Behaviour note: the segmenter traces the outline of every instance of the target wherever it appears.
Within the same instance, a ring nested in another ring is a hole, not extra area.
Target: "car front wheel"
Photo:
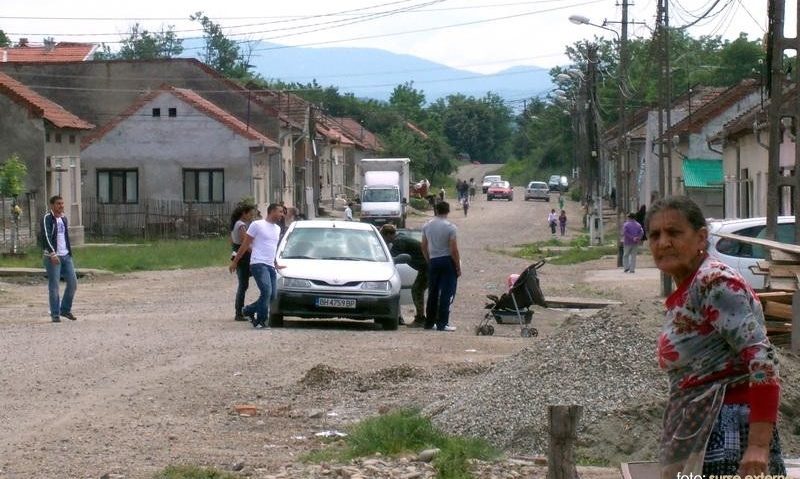
[[[398,329],[399,325],[399,316],[390,317],[380,318],[378,322],[382,325],[383,330],[390,331],[394,331]]]
[[[270,313],[268,322],[270,327],[276,327],[274,328],[283,327],[284,325],[284,318],[282,314],[272,313]]]

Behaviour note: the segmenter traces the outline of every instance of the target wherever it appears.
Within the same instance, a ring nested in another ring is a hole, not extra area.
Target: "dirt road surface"
[[[49,322],[44,281],[0,282],[0,478],[97,478],[109,473],[128,478],[146,478],[170,464],[197,464],[229,469],[238,463],[252,478],[295,460],[298,454],[321,444],[314,434],[326,430],[341,430],[351,422],[398,406],[426,405],[522,347],[544,340],[568,313],[538,308],[534,322],[542,334],[536,339],[520,338],[518,325],[498,326],[494,337],[476,336],[472,328],[482,316],[485,294],[502,292],[508,274],[521,272],[529,262],[496,252],[519,244],[551,237],[545,218],[557,202],[524,202],[522,188],[517,186],[513,202],[476,200],[466,218],[460,209],[453,209],[451,219],[458,227],[463,269],[452,314],[456,332],[444,333],[405,328],[387,333],[366,322],[289,320],[285,329],[257,330],[233,319],[234,277],[221,268],[137,273],[81,280],[74,309],[79,321]],[[545,265],[541,273],[545,295],[624,298],[656,296],[655,282],[583,281],[586,269],[614,267],[611,260],[571,266]],[[579,205],[567,201],[568,238],[579,234]],[[479,180],[493,165],[469,165],[458,176]],[[353,378],[330,388],[312,387],[328,374]],[[242,418],[232,410],[236,404],[256,404],[260,415]],[[409,223],[420,227],[430,216],[415,216]],[[81,251],[76,251],[76,264],[80,267]],[[413,309],[406,308],[404,316],[413,317]],[[592,477],[615,477],[611,472]]]

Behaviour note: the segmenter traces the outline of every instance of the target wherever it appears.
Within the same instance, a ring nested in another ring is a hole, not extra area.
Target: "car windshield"
[[[369,202],[373,203],[380,202],[400,202],[399,190],[395,188],[369,188],[364,190],[362,202]]]
[[[554,175],[550,177],[549,182],[553,183],[557,183],[560,182],[561,177],[558,175]]]
[[[499,176],[488,176],[484,177],[484,183],[492,183],[497,182],[501,180],[501,177]]]
[[[531,189],[547,189],[547,184],[542,182],[533,182],[529,184],[528,188]]]
[[[288,236],[283,250],[280,256],[281,259],[304,259],[360,261],[385,262],[389,260],[379,237],[374,231],[336,228],[296,228]]]
[[[494,188],[507,188],[508,186],[508,182],[503,181],[499,181],[491,184],[491,187]]]

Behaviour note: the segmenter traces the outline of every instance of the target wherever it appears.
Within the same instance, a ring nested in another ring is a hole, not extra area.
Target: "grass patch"
[[[239,477],[225,472],[221,472],[214,469],[191,466],[169,466],[152,477],[155,479],[236,479]]]
[[[198,240],[176,240],[136,243],[122,243],[110,245],[90,245],[74,247],[73,254],[77,268],[102,269],[118,273],[138,271],[159,270],[190,269],[214,266],[225,266],[229,263],[230,247],[226,237]],[[0,257],[0,267],[22,267],[43,268],[41,249],[34,246],[26,250],[27,256],[20,258]]]
[[[499,452],[483,440],[450,436],[438,431],[427,418],[420,415],[419,411],[412,409],[400,409],[387,414],[363,420],[349,428],[348,437],[333,443],[328,448],[307,454],[303,459],[308,462],[340,461],[346,462],[358,457],[365,457],[377,454],[392,456],[408,453],[417,453],[428,448],[439,448],[441,451],[433,461],[439,479],[466,479],[472,477],[469,471],[469,459],[489,460],[499,457]]]
[[[558,238],[551,238],[547,240],[528,244],[516,245],[519,249],[511,254],[514,256],[531,260],[538,260],[547,257],[550,264],[563,265],[575,264],[598,259],[604,256],[617,253],[617,247],[608,245],[598,246],[589,246],[590,241],[588,235],[580,235],[566,242]]]

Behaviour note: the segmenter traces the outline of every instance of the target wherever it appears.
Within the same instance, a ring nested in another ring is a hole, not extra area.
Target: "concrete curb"
[[[15,268],[9,267],[7,268],[0,268],[0,277],[47,277],[44,268],[23,268],[19,267]],[[110,276],[115,274],[112,271],[96,269],[80,268],[75,271],[79,278],[90,276]]]

